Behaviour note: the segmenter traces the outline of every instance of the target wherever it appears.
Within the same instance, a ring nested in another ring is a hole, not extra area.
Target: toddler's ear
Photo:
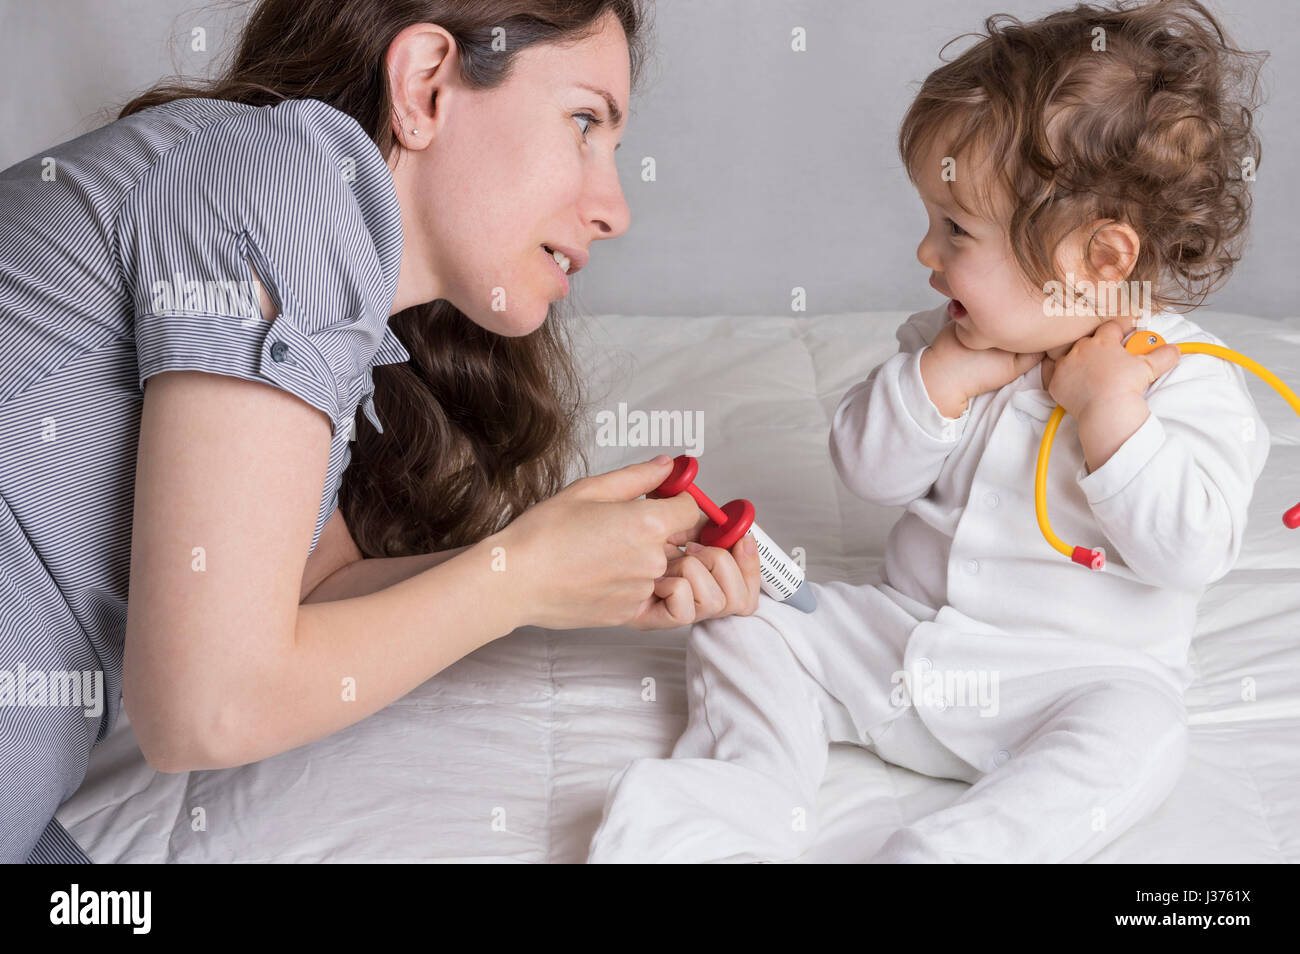
[[[1141,247],[1141,242],[1135,230],[1126,223],[1109,220],[1098,220],[1087,226],[1092,234],[1092,241],[1089,247],[1089,265],[1096,273],[1095,277],[1107,282],[1124,282],[1135,266]]]

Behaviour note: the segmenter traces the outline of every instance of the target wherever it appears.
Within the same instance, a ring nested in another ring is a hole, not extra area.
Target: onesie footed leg
[[[706,758],[637,759],[621,771],[611,783],[612,794],[602,823],[592,841],[588,863],[736,863],[791,859],[805,851],[816,834],[815,805],[771,778],[742,765]]]
[[[788,860],[804,852],[816,837],[816,795],[826,768],[829,742],[821,704],[824,693],[795,658],[782,634],[759,614],[706,621],[693,627],[687,651],[688,726],[668,759],[637,759],[611,779],[602,821],[593,838],[588,858],[589,863],[632,862],[732,862]]]
[[[871,863],[1078,863],[1091,857],[1161,805],[1177,783],[1186,761],[1187,735],[1184,706],[1158,690],[1134,681],[1093,685],[1054,708],[1003,765],[984,775],[951,805],[895,832],[871,859]]]

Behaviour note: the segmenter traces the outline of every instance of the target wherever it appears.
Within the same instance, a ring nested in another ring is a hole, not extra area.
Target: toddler
[[[976,45],[928,77],[901,124],[900,153],[929,219],[917,255],[947,305],[913,315],[896,331],[900,350],[847,392],[833,417],[829,453],[846,487],[869,502],[906,509],[889,535],[880,585],[814,584],[818,610],[808,615],[764,596],[754,616],[712,619],[693,627],[687,652],[688,725],[669,758],[634,760],[613,778],[589,861],[769,861],[795,858],[818,837],[816,802],[832,741],[854,743],[915,772],[972,783],[953,803],[894,832],[871,860],[882,862],[1076,862],[1089,858],[1162,803],[1179,779],[1188,746],[1183,692],[1192,677],[1187,658],[1201,592],[1231,569],[1242,545],[1253,486],[1265,464],[1270,440],[1238,366],[1211,355],[1180,355],[1177,341],[1223,342],[1184,317],[1228,276],[1245,233],[1258,142],[1251,130],[1256,71],[1199,2],[1170,0],[1133,7],[1080,6],[1030,23],[993,16]],[[1033,490],[1037,454],[1046,422],[1058,403],[1067,410],[1056,436],[1046,491],[1053,528],[1063,540],[1106,551],[1104,570],[1083,568],[1049,546],[1036,523]],[[1135,327],[1158,332],[1169,345],[1140,356],[1122,348]]]

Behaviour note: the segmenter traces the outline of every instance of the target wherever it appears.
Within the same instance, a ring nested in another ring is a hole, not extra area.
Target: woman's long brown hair
[[[381,435],[361,415],[351,461],[340,486],[339,505],[354,540],[367,557],[407,556],[470,544],[503,527],[525,509],[562,488],[576,459],[585,464],[579,434],[584,396],[559,306],[553,303],[543,326],[525,337],[504,337],[484,330],[446,300],[411,307],[391,317],[388,323],[411,355],[410,363],[375,366],[375,406],[385,429]],[[162,82],[126,104],[118,118],[179,98],[200,96],[261,106],[298,98],[318,99],[353,117],[366,130],[386,158],[396,146],[391,124],[393,109],[385,68],[387,46],[408,25],[429,22],[443,27],[458,41],[462,78],[475,89],[494,88],[508,77],[513,56],[532,44],[578,40],[594,31],[606,12],[616,15],[627,37],[635,89],[645,57],[646,15],[640,0],[298,0],[261,0],[246,22],[230,65],[207,83]],[[510,40],[507,52],[491,49],[497,26]]]

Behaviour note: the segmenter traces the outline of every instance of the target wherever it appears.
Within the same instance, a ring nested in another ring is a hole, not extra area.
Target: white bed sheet
[[[422,861],[581,862],[599,818],[609,778],[630,758],[667,755],[685,723],[684,650],[687,629],[656,633],[603,629],[558,632],[527,627],[489,644],[360,724],[257,764],[222,771],[157,774],[143,760],[124,712],[113,736],[94,750],[86,781],[57,816],[97,862]],[[787,548],[804,547],[812,580],[878,581],[886,536],[902,510],[877,507],[852,497],[839,483],[826,451],[829,419],[843,392],[898,349],[893,332],[906,313],[877,312],[807,317],[603,317],[576,324],[594,408],[704,412],[701,487],[719,503],[741,495],[754,501],[765,529]],[[1300,498],[1300,418],[1264,382],[1246,374],[1274,444],[1252,501],[1248,536],[1236,569],[1208,589],[1201,606],[1192,659],[1197,678],[1187,695],[1192,739],[1189,764],[1177,789],[1158,811],[1095,857],[1098,862],[1294,862],[1300,859],[1300,533],[1284,528],[1279,515]],[[868,858],[895,828],[955,800],[966,785],[911,773],[854,746],[834,745],[820,797],[823,834],[801,861],[853,861]],[[1300,318],[1278,321],[1199,310],[1191,319],[1300,389]],[[682,447],[599,447],[592,441],[592,473]],[[641,698],[644,678],[656,680],[655,701]]]

